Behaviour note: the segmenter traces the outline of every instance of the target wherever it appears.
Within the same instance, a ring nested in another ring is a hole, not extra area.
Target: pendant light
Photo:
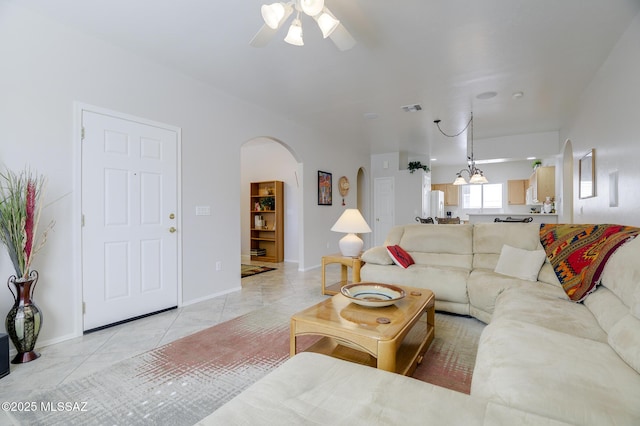
[[[470,120],[462,130],[456,134],[450,135],[446,133],[441,129],[440,124],[441,120],[438,119],[434,121],[439,131],[445,136],[451,138],[461,135],[465,130],[469,129],[467,140],[467,168],[459,171],[456,175],[453,185],[478,184],[484,184],[489,182],[481,170],[476,167],[473,148],[473,113],[471,112]],[[469,176],[469,182],[461,175],[465,171]]]

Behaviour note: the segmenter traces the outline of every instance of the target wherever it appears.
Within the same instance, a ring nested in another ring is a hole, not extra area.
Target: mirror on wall
[[[595,197],[596,193],[595,192],[596,187],[595,184],[595,149],[591,149],[586,155],[579,160],[579,198],[581,199]]]

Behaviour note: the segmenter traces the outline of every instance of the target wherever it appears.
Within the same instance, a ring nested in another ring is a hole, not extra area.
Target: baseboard
[[[242,288],[243,287],[239,286],[221,292],[210,294],[210,295],[195,299],[185,302],[183,301],[182,307],[192,305],[201,302],[209,300],[217,297],[236,292],[241,290]]]

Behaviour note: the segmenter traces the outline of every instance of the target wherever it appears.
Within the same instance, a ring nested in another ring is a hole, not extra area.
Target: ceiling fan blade
[[[270,28],[268,25],[264,24],[261,28],[252,39],[249,44],[254,47],[259,47],[257,48],[265,47],[274,36],[278,30]]]
[[[344,51],[348,50],[354,47],[356,43],[355,39],[351,35],[341,23],[340,23],[336,29],[329,36],[339,50]]]

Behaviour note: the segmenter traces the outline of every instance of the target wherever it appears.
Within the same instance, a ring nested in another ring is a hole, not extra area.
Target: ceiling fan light
[[[324,38],[329,37],[338,26],[340,23],[340,21],[330,14],[330,12],[325,8],[322,13],[314,17],[318,25],[322,32]]]
[[[273,3],[269,5],[262,5],[261,9],[261,13],[266,25],[273,29],[278,29],[286,18],[291,14],[293,10],[290,6],[280,2],[278,3]]]
[[[301,22],[299,19],[295,19],[292,23],[284,40],[286,42],[293,45],[298,46],[303,46],[304,44],[303,39],[303,35],[302,31]]]
[[[324,0],[300,0],[300,6],[303,12],[308,15],[314,17],[320,13],[324,8]]]
[[[467,184],[467,181],[460,175],[462,174],[457,174],[457,176],[453,183],[453,185],[463,185]]]

